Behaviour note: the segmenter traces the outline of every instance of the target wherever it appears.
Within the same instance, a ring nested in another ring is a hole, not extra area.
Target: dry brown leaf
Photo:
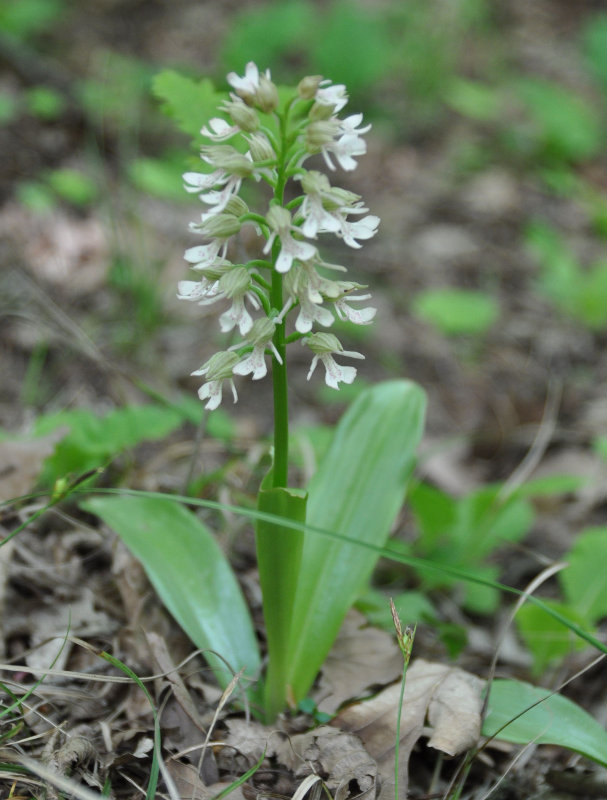
[[[480,734],[483,680],[460,669],[418,659],[408,668],[401,718],[399,763],[399,781],[401,797],[406,797],[408,776],[408,760],[416,742],[424,732],[424,724],[426,716],[432,728],[428,745],[453,756],[475,745]],[[394,781],[394,758],[400,686],[397,682],[369,700],[349,706],[337,715],[331,724],[357,734],[368,752],[376,760],[383,783],[382,795],[388,796]]]
[[[298,777],[314,773],[320,775],[334,800],[345,800],[350,797],[355,797],[359,800],[370,800],[376,796],[377,764],[365,749],[359,738],[349,733],[326,726],[321,726],[309,732],[292,736],[290,743],[290,750],[284,749],[284,755],[291,753],[287,764]]]
[[[4,502],[28,493],[35,483],[41,470],[44,460],[52,454],[56,443],[65,436],[67,428],[60,428],[44,437],[31,440],[8,440],[0,442],[0,502]]]
[[[352,609],[347,616],[336,641],[323,666],[319,688],[314,694],[319,710],[332,714],[347,700],[358,697],[369,687],[375,685],[386,685],[396,680],[402,671],[402,655],[393,637],[385,631],[369,626],[364,616]]]
[[[224,722],[229,732],[224,740],[226,746],[216,755],[219,766],[234,775],[241,775],[265,754],[265,764],[272,766],[278,764],[283,770],[270,769],[270,774],[282,774],[279,794],[293,796],[298,785],[310,774],[318,774],[335,800],[346,800],[351,797],[373,800],[376,794],[377,767],[374,760],[364,748],[359,738],[350,733],[327,726],[322,726],[306,733],[289,736],[283,732],[267,728],[256,722],[248,722],[243,719],[229,719]],[[264,764],[259,771],[261,775],[266,769]],[[287,779],[286,772],[292,776]]]
[[[95,596],[90,588],[82,587],[80,596],[70,603],[56,604],[49,608],[42,607],[35,612],[28,614],[27,623],[33,649],[25,655],[27,665],[42,675],[53,665],[55,669],[64,669],[66,665],[72,645],[66,636],[93,636],[98,635],[107,636],[116,630],[118,623],[107,614],[94,608]]]

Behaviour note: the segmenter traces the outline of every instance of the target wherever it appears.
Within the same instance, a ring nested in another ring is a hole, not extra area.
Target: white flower
[[[371,294],[357,295],[345,294],[342,297],[334,301],[334,306],[339,319],[343,321],[346,320],[358,325],[367,325],[371,323],[376,314],[377,309],[373,307],[369,307],[362,309],[351,308],[348,304],[352,302],[360,302],[371,298]]]
[[[366,143],[360,136],[370,130],[371,124],[361,128],[357,127],[362,120],[362,114],[355,114],[339,121],[339,138],[325,145],[321,150],[324,159],[330,169],[336,169],[329,154],[333,154],[342,168],[347,171],[353,171],[357,165],[355,157],[364,155],[367,149]]]
[[[199,369],[190,374],[195,375],[206,375],[207,380],[199,390],[198,395],[201,400],[209,400],[204,407],[209,410],[215,410],[220,404],[222,399],[223,381],[228,379],[232,390],[234,402],[238,399],[232,376],[234,367],[238,361],[238,357],[234,352],[222,351],[214,355]]]
[[[231,125],[221,118],[213,118],[208,122],[208,127],[204,126],[201,130],[201,134],[205,136],[213,141],[218,142],[225,141],[241,131],[238,125]]]
[[[195,302],[204,303],[208,298],[213,296],[217,291],[218,281],[212,282],[205,278],[200,281],[191,281],[183,280],[178,282],[178,299],[182,299]]]
[[[206,191],[211,189],[218,184],[222,185],[229,176],[223,170],[219,169],[209,173],[205,173],[189,172],[182,175],[183,179],[185,183],[184,187],[186,191],[190,193]]]
[[[325,381],[328,386],[338,390],[340,381],[350,385],[355,378],[357,370],[353,367],[339,365],[333,358],[333,353],[357,359],[364,359],[363,355],[357,352],[344,350],[337,337],[328,333],[315,333],[302,340],[302,344],[306,344],[315,353],[307,377],[308,381],[313,373],[319,360],[323,363],[325,370]]]
[[[330,80],[324,80],[320,82],[319,87],[316,92],[315,99],[319,104],[334,107],[334,113],[338,113],[348,102],[348,97],[345,85],[331,85]]]
[[[191,269],[202,271],[218,266],[228,265],[230,263],[225,261],[223,257],[227,249],[227,240],[216,239],[206,245],[202,245],[189,248],[185,251],[184,258],[192,265]]]
[[[337,235],[341,237],[348,246],[355,248],[359,248],[362,246],[355,239],[365,240],[373,237],[377,231],[377,228],[380,221],[379,217],[373,215],[369,215],[354,222],[350,222],[346,220],[343,221],[341,228]]]
[[[272,341],[277,321],[267,318],[259,318],[254,324],[244,342],[233,346],[231,350],[238,349],[244,345],[254,345],[251,353],[237,364],[233,369],[234,374],[245,375],[252,373],[252,380],[259,380],[267,375],[267,367],[265,361],[265,350],[269,347],[280,364],[283,364],[282,359]]]
[[[230,299],[232,303],[229,309],[219,317],[220,327],[223,332],[228,332],[237,326],[241,335],[245,336],[253,326],[253,320],[244,303],[246,297],[253,309],[258,310],[260,306],[257,296],[251,290],[251,279],[248,271],[244,266],[231,267],[217,280],[212,282],[203,277],[202,282],[180,281],[178,298],[196,301],[201,305],[210,305],[222,299]]]
[[[304,261],[313,258],[316,253],[316,249],[312,244],[294,239],[290,231],[301,231],[298,227],[292,224],[290,212],[286,209],[274,204],[270,209],[267,215],[267,220],[272,232],[263,250],[264,254],[269,253],[277,235],[281,243],[281,248],[275,266],[278,272],[285,273],[290,270],[295,259]]]
[[[305,196],[299,210],[304,219],[301,229],[305,236],[309,238],[315,238],[318,233],[328,232],[339,233],[345,225],[347,215],[367,213],[368,209],[363,207],[360,196],[338,187],[332,187],[325,174],[311,170],[300,175],[295,175],[294,179],[301,181]]]
[[[253,62],[248,62],[245,69],[245,76],[241,78],[234,72],[230,72],[227,76],[227,81],[236,91],[240,96],[245,95],[254,95],[259,87],[259,71],[257,65]],[[268,69],[265,73],[269,80],[270,74]]]

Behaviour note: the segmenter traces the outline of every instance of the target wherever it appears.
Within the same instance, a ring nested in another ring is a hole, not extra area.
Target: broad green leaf
[[[607,527],[589,528],[578,536],[567,558],[569,566],[558,575],[569,605],[578,613],[594,623],[607,616],[607,583],[605,579],[605,564],[607,564]]]
[[[289,647],[293,624],[293,612],[304,541],[304,532],[259,519],[256,524],[256,546],[269,656],[269,662],[266,681],[266,716],[271,721],[287,705],[287,676]],[[307,494],[304,490],[277,487],[269,488],[262,486],[258,496],[258,510],[305,524]]]
[[[163,102],[162,110],[169,116],[174,119],[179,129],[186,133],[194,139],[199,140],[201,127],[211,118],[217,115],[217,108],[221,101],[226,98],[226,94],[217,92],[209,79],[204,79],[199,82],[171,70],[163,70],[154,77],[152,85],[153,95]]]
[[[559,621],[545,612],[541,607],[530,604],[522,607],[517,613],[516,622],[518,629],[534,659],[533,674],[538,677],[543,674],[547,666],[552,662],[563,657],[575,649],[582,649],[588,646],[586,642],[580,639],[570,630]],[[558,612],[564,617],[584,628],[590,627],[587,620],[573,609],[565,604],[544,600],[545,604]]]
[[[607,732],[597,721],[578,705],[559,694],[550,695],[548,690],[515,680],[494,680],[491,686],[488,713],[483,725],[482,733],[487,736],[497,735],[499,739],[520,744],[531,743],[558,745],[579,753],[607,767]],[[521,712],[526,712],[498,733],[499,729]],[[524,710],[540,700],[544,701],[529,710]]]
[[[253,626],[246,603],[230,565],[207,527],[182,505],[170,499],[122,495],[90,498],[81,504],[83,509],[98,516],[121,537],[129,549],[141,562],[150,580],[164,604],[195,645],[203,651],[222,688],[228,684],[234,671],[244,668],[248,679],[258,678],[261,662]]]
[[[383,546],[402,503],[423,429],[425,402],[424,391],[409,381],[390,381],[364,391],[347,411],[338,425],[329,450],[309,486],[307,521],[309,525],[330,530],[350,537],[352,544],[310,534],[305,538],[300,577],[298,582],[291,643],[290,684],[296,701],[305,696],[334,640],[347,611],[354,602],[369,578],[377,559],[368,549],[357,546],[356,541]]]

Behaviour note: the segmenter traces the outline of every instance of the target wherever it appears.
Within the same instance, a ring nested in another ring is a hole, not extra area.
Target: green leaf
[[[169,158],[161,159],[140,157],[131,162],[128,167],[128,174],[130,179],[136,187],[147,194],[179,202],[189,202],[188,196],[184,189],[181,176],[183,172],[183,164],[179,161]]]
[[[295,606],[291,644],[290,683],[296,701],[305,697],[338,632],[346,613],[366,584],[377,560],[369,550],[356,545],[357,541],[383,546],[402,503],[423,429],[426,396],[419,386],[407,381],[390,381],[364,391],[349,408],[339,423],[329,450],[309,486],[307,521],[309,525],[348,535],[354,541],[347,543],[320,536],[306,535]]]
[[[455,77],[448,86],[445,93],[445,101],[452,109],[465,116],[478,121],[491,121],[496,119],[501,111],[502,99],[495,87],[482,83],[461,78]]]
[[[283,710],[287,702],[287,677],[289,649],[293,626],[293,613],[304,541],[304,532],[259,519],[256,524],[256,538],[257,556],[268,645],[269,659],[266,683],[266,715],[268,720],[273,720],[279,712]],[[305,524],[307,494],[304,490],[277,487],[271,488],[262,487],[258,496],[258,510]]]
[[[64,96],[55,90],[45,86],[34,86],[25,93],[26,101],[28,109],[32,115],[44,120],[56,120],[63,112],[67,103]]]
[[[141,562],[150,580],[164,604],[195,645],[202,649],[221,686],[225,687],[232,678],[232,672],[244,668],[248,679],[258,679],[261,662],[252,622],[242,593],[230,565],[207,527],[187,509],[175,501],[156,497],[114,496],[89,498],[80,505],[84,510],[97,515],[120,536],[131,551]]]
[[[569,566],[559,574],[559,579],[569,604],[575,611],[593,623],[607,616],[607,583],[605,579],[605,564],[607,564],[607,527],[589,528],[578,536],[567,558]]]
[[[438,620],[438,614],[425,593],[417,591],[407,591],[396,594],[392,598],[399,617],[409,625],[424,622],[435,624]],[[356,607],[367,619],[370,624],[390,632],[394,632],[394,622],[390,608],[388,595],[375,589],[369,588],[356,601]]]
[[[536,128],[537,145],[542,148],[544,155],[553,160],[577,161],[590,158],[596,154],[602,143],[602,134],[597,114],[592,106],[583,100],[578,93],[551,82],[532,78],[525,78],[517,81],[516,90]]]
[[[314,36],[313,32],[316,28],[318,11],[309,0],[280,0],[280,2],[268,3],[245,9],[236,15],[221,50],[220,61],[226,70],[234,69],[240,74],[247,62],[252,60],[262,69],[279,70],[283,80],[289,79],[289,61],[300,64]]]
[[[0,0],[0,31],[20,39],[26,39],[54,26],[65,14],[65,0],[18,0]]]
[[[88,409],[75,409],[41,417],[36,422],[34,431],[36,436],[42,436],[59,427],[66,426],[70,431],[55,448],[53,455],[45,461],[44,484],[52,483],[58,478],[71,473],[80,473],[102,465],[119,453],[144,441],[162,438],[180,425],[184,418],[177,408],[151,405],[127,406],[115,410],[100,418]]]
[[[583,41],[583,51],[586,62],[598,80],[602,85],[603,90],[607,92],[607,13],[604,12],[590,17],[584,27],[582,35]]]
[[[419,484],[410,492],[409,499],[420,530],[420,536],[409,549],[434,563],[460,567],[484,580],[495,581],[499,573],[495,567],[482,564],[483,559],[505,542],[520,540],[528,531],[533,523],[534,513],[531,505],[525,498],[514,495],[504,501],[500,501],[501,484],[488,486],[457,500],[434,488]],[[492,586],[470,583],[466,585],[438,572],[429,572],[418,570],[424,576],[424,584],[429,587],[458,585],[460,591],[464,590],[463,603],[467,609],[476,613],[492,613],[496,608],[500,595]]]
[[[200,129],[212,117],[217,116],[217,107],[222,100],[226,98],[226,93],[217,93],[210,79],[204,79],[199,82],[171,70],[164,70],[155,76],[152,83],[152,91],[155,97],[163,102],[162,109],[165,114],[173,119],[181,130],[196,140],[201,140]]]
[[[60,168],[49,172],[46,176],[46,180],[49,186],[64,200],[77,206],[85,206],[89,205],[96,199],[98,192],[96,183],[88,176],[81,171],[69,168]]]
[[[479,335],[485,333],[495,322],[499,315],[499,307],[496,300],[485,293],[460,289],[431,289],[418,293],[413,303],[413,310],[415,314],[433,325],[446,335]]]
[[[311,57],[315,70],[331,78],[336,83],[345,83],[349,91],[354,94],[376,83],[390,68],[393,58],[393,51],[388,47],[383,26],[378,17],[368,9],[349,0],[336,0],[322,9],[322,34],[311,38]]]
[[[488,712],[483,725],[482,733],[487,736],[497,734],[497,738],[519,744],[534,743],[558,745],[579,753],[607,767],[607,732],[593,717],[573,702],[559,694],[550,695],[548,690],[515,680],[494,680],[491,687]],[[529,710],[498,733],[499,728],[533,704],[544,699],[544,701]]]
[[[581,640],[570,630],[559,621],[545,612],[542,608],[530,604],[522,607],[517,613],[516,622],[518,629],[534,659],[533,672],[534,676],[541,676],[549,664],[563,657],[575,649],[584,649],[588,644]],[[588,620],[567,605],[544,599],[545,604],[558,612],[564,617],[584,628],[589,628]]]

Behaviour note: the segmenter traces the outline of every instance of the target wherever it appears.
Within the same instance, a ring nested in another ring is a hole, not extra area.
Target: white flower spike
[[[257,381],[267,376],[271,355],[273,369],[283,369],[287,344],[300,339],[313,353],[308,380],[320,362],[324,365],[326,385],[336,389],[355,380],[356,368],[337,363],[336,357],[364,359],[361,353],[345,350],[334,335],[314,329],[330,327],[336,319],[366,326],[374,319],[377,309],[363,305],[370,297],[363,284],[326,278],[326,270],[346,271],[345,266],[324,262],[316,246],[321,234],[332,234],[357,250],[377,232],[379,218],[370,214],[359,195],[332,184],[323,172],[303,168],[308,156],[321,154],[328,169],[352,171],[367,148],[363,136],[371,127],[363,124],[362,115],[338,116],[348,101],[347,88],[316,75],[304,76],[291,98],[279,94],[268,70],[263,71],[249,61],[242,76],[232,71],[227,77],[233,91],[218,107],[218,115],[209,119],[200,131],[210,143],[201,148],[202,171],[183,174],[185,190],[198,196],[205,207],[199,222],[190,224],[190,230],[204,237],[204,244],[186,249],[185,258],[200,280],[183,280],[178,283],[178,298],[205,305],[228,301],[217,318],[224,334],[238,328],[242,340],[209,359],[195,374],[207,376],[198,393],[209,410],[219,407],[226,379],[237,401],[233,376],[248,376]],[[245,225],[251,225],[259,237],[265,237],[262,257],[241,265],[237,260],[250,244],[232,245]],[[240,195],[243,184],[248,180],[264,181],[274,193],[269,205],[250,209]],[[284,183],[301,182],[300,196]],[[294,326],[285,329],[286,316],[293,311]],[[274,118],[271,126],[260,111]]]

